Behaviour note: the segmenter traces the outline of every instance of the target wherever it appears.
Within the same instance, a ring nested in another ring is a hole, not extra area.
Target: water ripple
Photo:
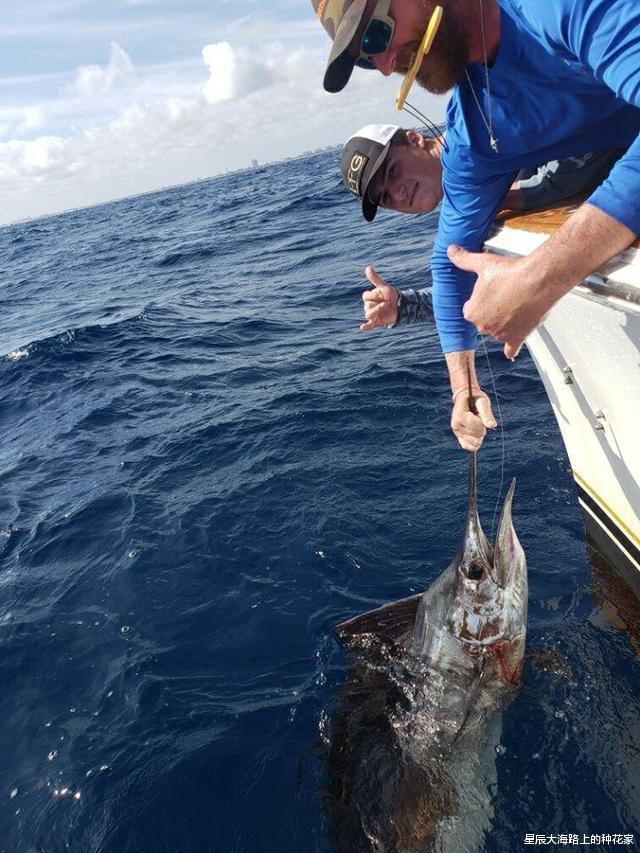
[[[317,754],[346,671],[331,626],[350,615],[422,589],[446,567],[457,547],[466,500],[466,464],[449,432],[446,375],[433,328],[417,327],[363,336],[358,330],[365,263],[372,262],[398,286],[426,286],[436,218],[381,216],[370,227],[360,220],[356,203],[341,189],[333,152],[0,230],[0,422],[3,438],[0,454],[0,753],[5,783],[0,795],[0,852],[161,853],[220,851],[329,851],[321,800],[325,773]],[[507,471],[517,476],[516,523],[531,564],[530,648],[525,684],[505,720],[494,805],[500,817],[486,851],[513,851],[527,832],[638,832],[639,620],[626,594],[588,558],[569,468],[542,386],[526,353],[512,366],[489,344],[505,421]],[[480,501],[483,517],[491,517],[498,487],[502,446],[494,433],[480,456]]]

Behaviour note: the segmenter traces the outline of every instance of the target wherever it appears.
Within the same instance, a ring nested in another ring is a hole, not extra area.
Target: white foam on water
[[[29,356],[29,349],[16,349],[6,355],[7,359],[11,361],[16,361],[20,360]]]

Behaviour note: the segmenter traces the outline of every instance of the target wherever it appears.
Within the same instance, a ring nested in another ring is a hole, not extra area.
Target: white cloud
[[[138,98],[141,92],[132,60],[117,43],[111,42],[109,62],[104,66],[96,65],[79,66],[71,81],[57,89],[57,97],[20,107],[12,106],[0,107],[0,138],[16,138],[33,137],[36,132],[62,126],[69,129],[73,126],[86,126],[87,121],[96,121],[100,116],[106,118],[127,104],[130,98]]]
[[[64,169],[67,152],[67,140],[57,137],[43,136],[31,141],[12,140],[6,143],[0,143],[0,177],[17,180],[40,179],[45,175],[52,176],[60,167]]]
[[[64,95],[83,100],[90,100],[108,95],[118,89],[132,84],[135,77],[135,71],[133,63],[127,53],[115,42],[111,42],[109,64],[105,67],[95,64],[81,67],[77,69],[73,82],[62,90]]]
[[[263,44],[257,59],[247,47],[220,42],[203,47],[201,73],[179,82],[171,65],[136,73],[132,60],[120,46],[113,42],[108,64],[79,67],[71,85],[61,90],[56,100],[21,111],[20,122],[14,112],[0,110],[0,122],[11,129],[0,144],[0,195],[5,203],[0,211],[0,222],[102,201],[194,179],[247,164],[254,158],[264,162],[340,141],[369,121],[400,121],[393,105],[399,78],[385,79],[378,74],[357,72],[344,93],[331,96],[321,86],[327,46],[293,53],[278,42]],[[419,93],[415,101],[437,121],[442,117],[444,101]],[[28,126],[42,135],[26,140]]]
[[[270,63],[254,59],[247,49],[235,51],[227,41],[205,46],[202,51],[203,60],[209,69],[210,76],[203,90],[204,99],[211,105],[234,98],[239,98],[272,84],[276,77],[274,72],[275,62]]]
[[[27,134],[44,127],[47,119],[46,112],[42,106],[35,105],[25,108],[22,114],[22,119],[17,128],[17,132],[23,134]]]
[[[60,165],[64,158],[65,142],[63,139],[52,137],[41,137],[25,146],[22,153],[22,161],[25,171],[29,174],[33,174],[38,175],[56,168]]]

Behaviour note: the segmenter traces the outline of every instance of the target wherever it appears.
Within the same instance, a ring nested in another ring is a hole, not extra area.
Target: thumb
[[[447,253],[449,258],[455,266],[464,271],[477,272],[479,271],[483,258],[482,253],[473,253],[466,250],[459,246],[453,244],[448,247]]]
[[[367,266],[365,269],[365,274],[370,283],[376,288],[380,290],[383,294],[391,288],[381,276],[380,277],[372,266]]]
[[[478,414],[482,422],[486,428],[493,429],[498,425],[493,415],[490,399],[484,395],[476,399],[475,403]]]

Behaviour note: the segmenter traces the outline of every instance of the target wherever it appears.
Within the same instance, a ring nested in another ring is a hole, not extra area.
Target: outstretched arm
[[[360,331],[370,331],[377,328],[390,328],[399,325],[404,325],[428,322],[433,322],[433,311],[430,287],[418,290],[400,290],[388,284],[376,271],[372,266],[367,266],[364,272],[374,289],[364,291],[362,295],[365,322],[360,325]]]
[[[553,305],[583,279],[633,242],[635,233],[606,213],[590,204],[584,204],[552,237],[527,257],[516,259],[503,258],[481,253],[472,253],[453,245],[448,252],[450,260],[461,270],[475,273],[478,277],[471,297],[464,306],[464,317],[475,325],[479,331],[505,341],[504,353],[509,358],[515,358],[528,334],[535,329]]]

